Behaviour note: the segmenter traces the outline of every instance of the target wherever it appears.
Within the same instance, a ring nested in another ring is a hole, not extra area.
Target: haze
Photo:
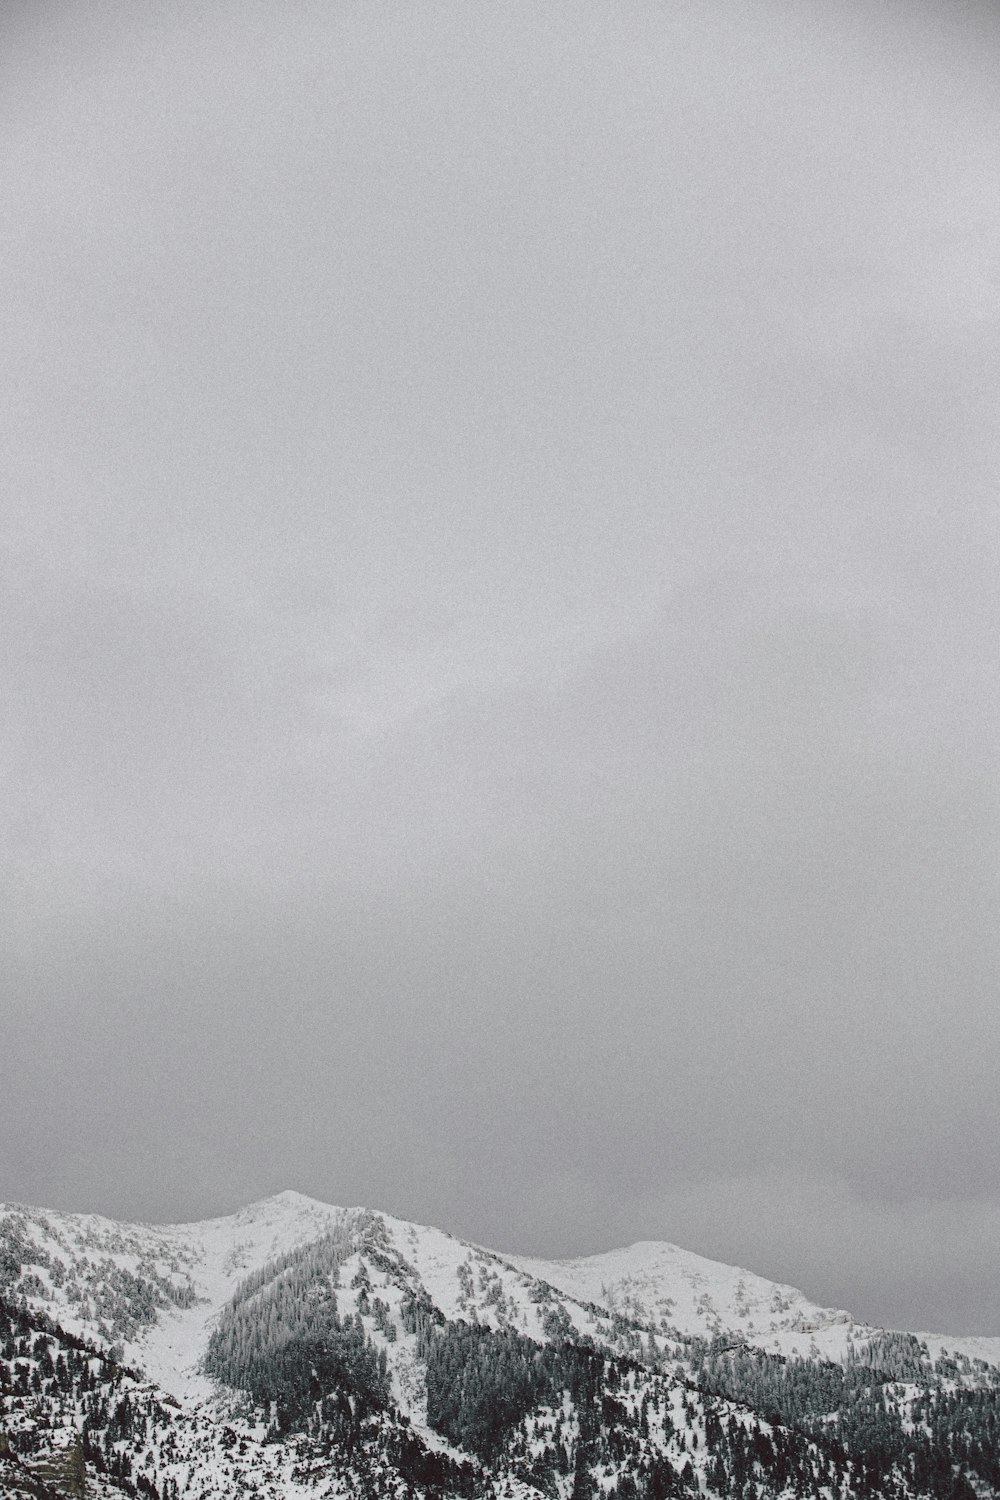
[[[0,1198],[156,1220],[204,1217],[289,1186],[332,1202],[371,1204],[499,1247],[561,1257],[656,1238],[744,1265],[883,1324],[999,1334],[997,621],[1000,27],[994,7],[906,2],[404,0],[7,3],[0,26],[3,221],[2,928],[5,1009],[0,1064]]]

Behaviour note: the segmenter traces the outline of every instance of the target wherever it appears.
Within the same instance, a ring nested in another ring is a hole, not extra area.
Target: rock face
[[[32,1477],[54,1492],[71,1500],[85,1500],[87,1493],[87,1480],[82,1438],[78,1433],[73,1433],[69,1441],[61,1447],[54,1445],[26,1465]]]
[[[550,1500],[657,1500],[672,1494],[782,1496],[800,1494],[970,1497],[1000,1491],[1000,1341],[934,1341],[859,1325],[845,1312],[818,1307],[794,1289],[657,1242],[561,1263],[501,1254],[371,1210],[330,1206],[285,1192],[225,1218],[190,1225],[146,1226],[19,1207],[0,1208],[0,1429],[10,1440],[1,1492],[103,1496],[125,1492],[157,1499],[248,1494],[275,1500],[309,1494],[546,1496]]]

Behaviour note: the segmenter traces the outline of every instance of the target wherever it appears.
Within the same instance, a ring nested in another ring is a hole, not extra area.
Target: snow
[[[403,1322],[403,1309],[415,1293],[428,1298],[446,1316],[545,1338],[567,1323],[613,1352],[630,1355],[613,1398],[635,1416],[645,1395],[651,1397],[644,1440],[678,1467],[688,1463],[706,1490],[706,1398],[683,1381],[691,1336],[715,1337],[787,1355],[842,1361],[880,1333],[841,1311],[818,1306],[797,1289],[661,1242],[642,1242],[598,1255],[558,1261],[495,1252],[437,1229],[366,1209],[336,1207],[290,1191],[251,1204],[234,1214],[193,1224],[139,1225],[33,1209],[0,1207],[0,1238],[15,1216],[14,1248],[22,1235],[37,1248],[25,1258],[21,1293],[66,1327],[100,1343],[126,1325],[133,1335],[123,1354],[140,1378],[120,1369],[115,1377],[143,1409],[172,1396],[165,1419],[132,1461],[206,1499],[230,1495],[249,1478],[262,1500],[302,1500],[319,1492],[344,1498],[355,1487],[350,1471],[331,1477],[328,1464],[293,1445],[267,1443],[265,1414],[203,1374],[200,1365],[219,1316],[248,1274],[334,1230],[337,1234],[336,1298],[340,1313],[362,1315],[367,1337],[387,1358],[395,1408],[430,1448],[460,1456],[427,1422],[425,1367]],[[955,1383],[977,1382],[983,1373],[966,1360],[1000,1369],[1000,1340],[919,1335],[931,1358],[956,1357]],[[559,1413],[544,1407],[526,1420],[522,1436],[530,1453],[545,1448],[557,1416],[571,1446],[579,1423],[568,1391]],[[538,1496],[511,1473],[499,1472],[483,1493],[523,1500]],[[771,1430],[749,1410],[715,1398],[711,1410],[729,1422]],[[154,1321],[144,1323],[151,1295],[190,1303],[157,1307]],[[613,1464],[595,1472],[596,1494],[616,1480]],[[896,1398],[905,1405],[919,1389],[899,1384]],[[558,1479],[560,1500],[569,1500],[572,1476]],[[230,1423],[241,1433],[234,1448]]]
[[[578,1300],[593,1303],[641,1323],[703,1337],[722,1332],[745,1334],[849,1322],[849,1314],[813,1305],[798,1289],[767,1280],[743,1269],[715,1262],[666,1242],[639,1241],[631,1246],[588,1257],[554,1262],[515,1256],[505,1258],[529,1275],[546,1282]]]
[[[197,1300],[192,1307],[160,1309],[156,1323],[124,1345],[126,1362],[139,1367],[168,1393],[186,1402],[208,1398],[215,1387],[198,1369],[213,1323],[241,1280],[276,1256],[312,1240],[342,1221],[350,1211],[325,1205],[292,1191],[248,1205],[236,1214],[197,1223],[158,1226],[120,1223],[94,1215],[71,1215],[10,1205],[0,1206],[0,1217],[9,1212],[26,1215],[29,1235],[45,1252],[86,1273],[83,1263],[108,1259],[121,1268],[136,1272],[144,1262],[155,1261],[159,1267],[178,1265],[190,1280]],[[94,1321],[80,1315],[64,1291],[46,1275],[47,1297],[33,1299],[70,1331],[95,1338]]]
[[[281,1255],[349,1223],[384,1229],[387,1241],[405,1268],[400,1273],[411,1288],[421,1287],[449,1320],[462,1318],[543,1338],[543,1319],[555,1309],[579,1331],[613,1347],[616,1337],[646,1338],[628,1328],[654,1329],[659,1338],[728,1335],[771,1352],[842,1360],[851,1340],[857,1346],[877,1332],[842,1311],[820,1307],[794,1288],[662,1242],[645,1241],[597,1255],[559,1261],[497,1253],[434,1228],[363,1209],[331,1206],[291,1190],[253,1203],[234,1214],[196,1223],[159,1226],[124,1224],[98,1217],[0,1206],[0,1219],[9,1212],[23,1215],[28,1237],[84,1284],[100,1261],[137,1273],[152,1266],[178,1287],[188,1282],[195,1300],[189,1308],[169,1307],[125,1345],[125,1359],[186,1406],[213,1398],[216,1387],[199,1369],[214,1323],[244,1277]],[[421,1425],[421,1385],[410,1345],[398,1318],[402,1289],[390,1278],[372,1269],[372,1284],[397,1323],[397,1342],[386,1345],[402,1407]],[[42,1270],[33,1300],[71,1330],[95,1338],[95,1319],[49,1271]],[[1000,1367],[1000,1340],[923,1335],[933,1359],[944,1350]],[[354,1295],[345,1284],[338,1294],[345,1312],[353,1305]]]

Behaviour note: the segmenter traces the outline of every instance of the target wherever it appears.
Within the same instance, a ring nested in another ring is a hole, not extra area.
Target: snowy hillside
[[[199,1370],[211,1327],[242,1279],[272,1260],[331,1231],[377,1220],[410,1273],[410,1285],[420,1286],[447,1319],[472,1319],[494,1328],[511,1328],[541,1339],[546,1316],[557,1305],[574,1329],[611,1346],[633,1325],[665,1335],[760,1334],[849,1323],[849,1315],[816,1308],[800,1292],[663,1244],[647,1244],[563,1263],[500,1255],[435,1229],[360,1209],[328,1206],[291,1190],[250,1205],[234,1215],[192,1224],[157,1226],[120,1224],[94,1215],[70,1215],[29,1208],[3,1208],[0,1215],[34,1251],[17,1290],[72,1331],[122,1348],[125,1357],[178,1398],[207,1397],[213,1387]]]
[[[74,1215],[18,1206],[0,1207],[0,1225],[6,1224],[8,1246],[24,1246],[24,1271],[14,1286],[31,1304],[44,1309],[65,1328],[106,1345],[120,1345],[127,1361],[143,1368],[161,1387],[179,1397],[206,1396],[212,1387],[197,1373],[211,1322],[244,1275],[279,1254],[315,1238],[343,1219],[345,1210],[324,1206],[297,1193],[285,1193],[251,1205],[232,1216],[192,1224],[161,1226],[119,1223],[94,1215]]]
[[[7,1243],[32,1246],[16,1290],[72,1331],[108,1345],[121,1345],[125,1358],[175,1397],[206,1399],[214,1387],[200,1369],[212,1324],[243,1278],[282,1255],[344,1226],[378,1223],[408,1272],[411,1286],[421,1286],[446,1319],[466,1319],[544,1339],[546,1318],[558,1307],[575,1331],[619,1352],[637,1351],[648,1333],[671,1347],[676,1338],[729,1336],[781,1354],[839,1359],[874,1331],[844,1311],[816,1306],[799,1290],[661,1242],[642,1242],[601,1254],[559,1262],[497,1253],[439,1230],[364,1209],[332,1206],[287,1190],[228,1216],[196,1223],[160,1226],[118,1223],[95,1215],[74,1215],[17,1206],[0,1206],[0,1227],[7,1225]],[[1000,1365],[1000,1339],[928,1336],[934,1355],[946,1350]]]
[[[15,1206],[0,1209],[0,1317],[6,1328],[0,1365],[0,1427],[26,1463],[75,1432],[100,1484],[161,1500],[254,1492],[262,1496],[360,1493],[375,1496],[502,1494],[551,1500],[664,1500],[671,1494],[725,1495],[755,1476],[755,1500],[808,1491],[847,1496],[931,1494],[964,1500],[1000,1483],[1000,1340],[923,1339],[857,1325],[846,1312],[818,1307],[797,1290],[663,1243],[643,1242],[605,1254],[558,1262],[497,1253],[435,1229],[362,1208],[340,1208],[287,1191],[221,1219],[156,1227]]]
[[[770,1281],[746,1271],[706,1259],[668,1243],[643,1241],[619,1250],[566,1261],[553,1262],[510,1256],[511,1264],[580,1300],[589,1302],[655,1328],[708,1337],[724,1333],[756,1334],[850,1323],[849,1313],[817,1307],[797,1289]]]

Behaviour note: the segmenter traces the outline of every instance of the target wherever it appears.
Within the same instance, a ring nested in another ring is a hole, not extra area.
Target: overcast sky
[[[1000,435],[1000,16],[960,0],[335,0],[6,0],[0,20],[2,508],[0,567],[1,1198],[155,1220],[207,1216],[290,1186],[332,1202],[370,1204],[504,1248],[561,1256],[657,1237],[794,1282],[819,1299],[896,1326],[1000,1333],[998,618]]]

